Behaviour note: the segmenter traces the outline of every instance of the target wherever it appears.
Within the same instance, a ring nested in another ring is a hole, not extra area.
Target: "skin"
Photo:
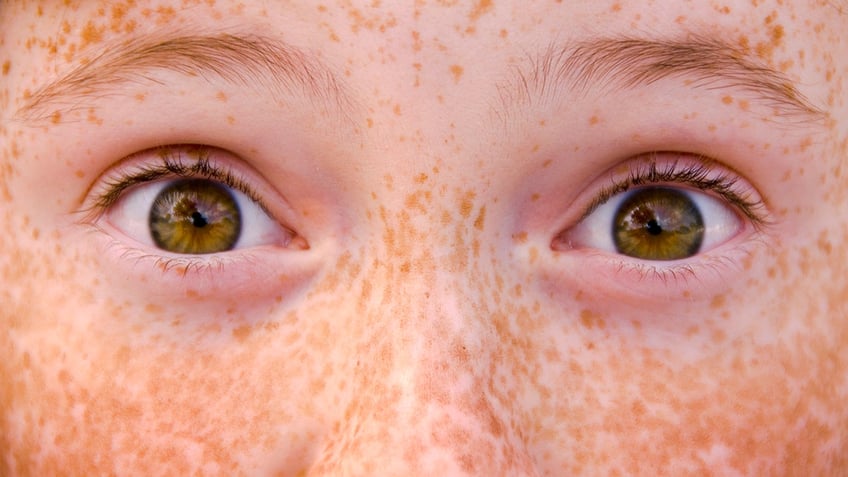
[[[674,2],[420,2],[414,7],[396,2],[190,2],[98,2],[0,2],[0,214],[5,231],[0,240],[0,475],[841,475],[848,472],[848,203],[848,92],[848,18],[835,2],[780,1]],[[302,238],[288,247],[233,250],[213,267],[161,266],[156,249],[124,254],[129,237],[82,212],[107,171],[135,152],[166,144],[208,144],[246,163],[271,216]],[[759,231],[749,223],[713,251],[687,259],[690,273],[638,276],[613,253],[559,248],[554,237],[575,225],[609,170],[632,156],[655,150],[709,155],[737,173],[762,200],[771,224]],[[576,41],[594,34],[681,36],[691,31],[727,39],[798,84],[798,91],[824,112],[820,121],[783,121],[744,93],[687,88],[680,78],[599,95],[568,93],[561,101],[531,102],[506,115],[493,113],[504,77],[553,40]],[[251,93],[218,79],[161,72],[157,82],[123,83],[116,94],[33,123],[17,113],[39,89],[128,37],[171,33],[175,29],[263,33],[309,52],[336,73],[350,98],[343,116],[304,97]]]

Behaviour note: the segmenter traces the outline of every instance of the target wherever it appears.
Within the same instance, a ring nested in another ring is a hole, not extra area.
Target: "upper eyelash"
[[[665,183],[684,184],[702,190],[717,194],[738,208],[756,226],[761,227],[770,223],[762,210],[765,206],[761,200],[751,197],[751,193],[743,190],[737,185],[739,180],[725,171],[717,172],[709,165],[715,161],[697,155],[691,163],[681,164],[680,159],[658,165],[657,152],[646,156],[650,161],[639,161],[635,164],[631,164],[627,177],[622,179],[612,179],[612,185],[603,188],[591,203],[581,218],[587,217],[596,209],[614,196],[624,192],[635,186]]]
[[[243,193],[265,210],[263,203],[253,189],[247,182],[230,171],[211,162],[209,152],[205,147],[191,150],[196,156],[188,165],[179,152],[172,147],[167,147],[150,152],[161,160],[160,164],[147,164],[141,165],[131,171],[117,173],[104,182],[103,191],[94,201],[94,208],[104,210],[114,204],[126,190],[136,185],[171,176],[182,177],[201,177],[220,182]]]

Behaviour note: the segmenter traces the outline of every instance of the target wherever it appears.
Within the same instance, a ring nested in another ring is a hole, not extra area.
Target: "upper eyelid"
[[[91,197],[83,208],[87,220],[91,220],[117,202],[127,190],[135,186],[168,177],[199,177],[221,182],[240,191],[268,213],[264,201],[241,173],[236,172],[234,167],[226,165],[224,161],[215,158],[214,148],[210,147],[189,145],[172,145],[139,152],[129,156],[100,176],[92,185],[86,195]]]
[[[666,154],[686,157],[679,153],[653,152],[630,160],[627,164],[628,170],[626,177],[610,177],[611,184],[601,189],[580,217],[582,221],[601,205],[617,194],[623,193],[633,187],[664,184],[677,184],[688,185],[700,190],[717,194],[735,206],[758,228],[771,224],[771,219],[765,208],[765,203],[758,197],[752,187],[748,191],[737,185],[741,180],[741,176],[713,159],[695,155],[684,158],[679,157],[664,161],[662,156]]]

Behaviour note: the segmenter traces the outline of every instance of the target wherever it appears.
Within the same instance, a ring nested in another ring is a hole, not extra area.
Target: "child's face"
[[[835,475],[848,469],[848,256],[848,79],[848,22],[835,2],[417,1],[255,2],[187,1],[176,2],[2,2],[0,8],[0,241],[0,474],[7,475],[239,475],[587,475],[782,474]]]

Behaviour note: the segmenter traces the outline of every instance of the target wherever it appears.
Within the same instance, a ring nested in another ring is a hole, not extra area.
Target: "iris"
[[[698,253],[704,238],[704,223],[701,213],[694,202],[684,192],[669,188],[655,187],[636,189],[622,202],[616,211],[612,226],[612,232],[616,248],[619,253],[644,260],[675,260],[687,258]]]
[[[220,252],[232,249],[238,241],[241,231],[241,215],[238,205],[229,189],[214,181],[203,179],[181,179],[170,184],[159,193],[152,204],[149,216],[149,227],[153,240],[158,247],[169,252],[185,254],[203,254]]]

